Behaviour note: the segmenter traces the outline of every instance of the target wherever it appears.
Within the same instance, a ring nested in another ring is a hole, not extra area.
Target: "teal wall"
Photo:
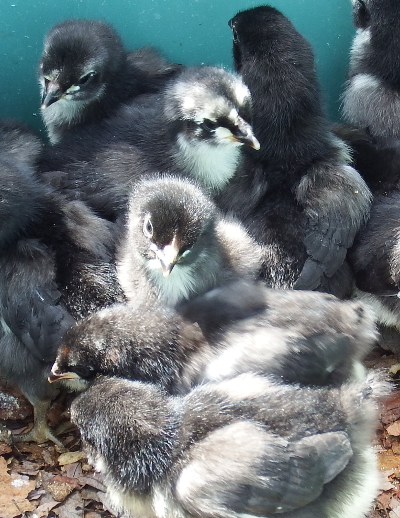
[[[68,18],[94,18],[107,20],[118,30],[128,48],[135,48],[149,43],[163,51],[168,58],[186,65],[205,64],[223,65],[231,69],[231,31],[226,23],[236,12],[263,3],[249,0],[40,0],[0,0],[0,117],[12,117],[20,119],[37,128],[41,128],[39,109],[39,90],[36,78],[36,70],[42,47],[43,36],[55,23]],[[317,67],[330,116],[336,119],[339,105],[339,96],[346,76],[349,48],[353,32],[350,0],[271,0],[269,4],[275,6],[290,18],[296,27],[313,45],[317,60]]]

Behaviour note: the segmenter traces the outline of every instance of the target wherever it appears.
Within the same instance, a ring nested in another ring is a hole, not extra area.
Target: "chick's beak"
[[[170,244],[165,245],[163,249],[153,249],[156,255],[160,262],[163,274],[164,277],[168,277],[179,258],[179,248],[175,235]]]
[[[59,84],[55,82],[49,81],[46,86],[42,94],[41,107],[42,110],[48,107],[59,100],[63,94]]]
[[[61,372],[55,364],[52,368],[51,372],[47,380],[51,383],[64,379],[80,379],[79,375],[73,372]]]
[[[236,127],[236,131],[233,134],[232,140],[243,143],[243,144],[247,145],[256,150],[260,150],[260,144],[253,132],[251,125],[246,122],[240,118],[239,122]]]

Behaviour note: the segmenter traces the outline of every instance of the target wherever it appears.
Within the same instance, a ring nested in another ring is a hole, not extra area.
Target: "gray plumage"
[[[148,303],[151,298],[160,300],[171,307],[239,277],[255,280],[260,263],[260,249],[238,222],[231,219],[222,217],[212,201],[196,186],[186,180],[170,177],[163,177],[138,183],[131,195],[125,235],[117,252],[117,268],[119,281],[129,301],[137,305]]]
[[[6,379],[19,387],[35,408],[35,425],[32,432],[16,438],[41,442],[48,439],[56,441],[46,425],[46,412],[48,405],[57,392],[47,381],[51,366],[64,333],[76,319],[112,303],[123,300],[122,291],[118,285],[112,260],[113,239],[110,224],[96,217],[80,202],[69,202],[36,179],[32,164],[40,149],[40,141],[23,127],[15,123],[1,122],[0,127],[0,222],[0,372]]]
[[[115,219],[126,211],[130,189],[144,174],[168,173],[190,178],[215,193],[232,177],[241,158],[241,146],[245,144],[257,148],[259,143],[254,136],[249,122],[251,115],[251,102],[248,90],[237,76],[219,68],[213,67],[193,67],[185,70],[171,82],[162,94],[124,106],[113,118],[70,135],[59,145],[46,147],[41,159],[40,170],[69,197],[83,200],[106,218]]]
[[[111,26],[102,21],[73,19],[64,21],[54,26],[45,37],[44,48],[39,67],[39,80],[42,98],[41,112],[50,140],[53,144],[59,141],[72,130],[111,116],[120,105],[141,94],[155,93],[162,89],[170,78],[180,70],[180,65],[169,63],[152,48],[144,48],[128,53],[125,49],[119,36]]]
[[[200,517],[237,518],[241,516],[267,516],[278,514],[283,517],[360,518],[368,511],[377,493],[379,478],[371,442],[377,422],[376,398],[388,392],[385,384],[372,376],[366,381],[334,388],[309,388],[282,384],[251,374],[244,374],[235,379],[194,388],[186,397],[172,398],[153,385],[117,379],[102,379],[75,400],[71,408],[71,418],[78,426],[91,463],[103,473],[109,495],[116,509],[131,516],[182,517],[196,516]]]
[[[246,372],[272,376],[276,379],[304,385],[336,386],[363,375],[360,362],[374,344],[376,337],[373,314],[359,302],[339,301],[332,296],[318,293],[267,289],[263,284],[239,281],[207,293],[180,307],[180,313],[151,302],[144,306],[117,305],[98,312],[80,321],[67,332],[60,347],[52,371],[51,380],[72,379],[79,381],[83,390],[99,375],[107,375],[148,382],[156,383],[172,394],[184,394],[196,384],[231,378]]]
[[[400,77],[398,66],[400,55],[399,50],[400,8],[397,2],[392,0],[352,0],[353,8],[353,19],[357,30],[350,52],[349,78],[345,85],[342,107],[342,118],[348,124],[340,124],[335,127],[336,134],[345,140],[352,150],[353,165],[365,180],[374,195],[386,195],[391,192],[399,190],[400,166],[400,125],[399,121],[400,109]]]
[[[366,129],[374,137],[400,138],[400,125],[399,121],[400,107],[400,74],[398,64],[400,56],[400,6],[396,0],[352,0],[354,23],[357,29],[350,53],[349,79],[346,84],[343,99],[342,111],[345,121],[359,128]]]
[[[350,159],[347,147],[332,133],[323,111],[319,86],[315,70],[314,58],[311,46],[282,13],[270,6],[262,6],[240,12],[228,22],[233,32],[233,55],[235,68],[249,88],[253,104],[253,129],[260,143],[260,150],[243,149],[243,157],[232,180],[226,185],[218,199],[218,204],[224,212],[231,212],[241,220],[254,238],[266,247],[261,276],[272,287],[320,290],[330,292],[340,297],[349,296],[352,286],[352,278],[345,257],[357,231],[367,218],[371,199],[370,192],[359,174],[349,165]]]

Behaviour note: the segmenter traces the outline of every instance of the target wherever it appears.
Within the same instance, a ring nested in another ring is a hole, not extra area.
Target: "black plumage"
[[[243,144],[258,148],[258,142],[254,136],[249,122],[251,115],[251,102],[248,90],[240,79],[235,75],[217,67],[193,67],[185,70],[171,82],[162,94],[126,105],[112,118],[102,123],[68,135],[59,145],[46,147],[39,166],[42,173],[69,197],[84,200],[99,213],[113,220],[126,210],[130,187],[144,174],[169,173],[191,178],[213,192],[219,190],[233,175],[241,156],[241,148]]]
[[[40,149],[40,141],[23,127],[15,123],[1,122],[0,127],[0,222],[0,323],[0,372],[5,378],[19,387],[35,408],[35,425],[32,432],[16,438],[41,442],[48,439],[56,441],[47,426],[46,409],[57,391],[47,383],[47,379],[59,345],[64,333],[75,320],[109,304],[123,300],[123,296],[117,281],[112,259],[113,240],[111,224],[94,216],[82,202],[68,202],[36,179],[32,163]]]
[[[344,88],[342,113],[345,123],[337,126],[336,131],[352,148],[353,162],[375,196],[368,224],[359,231],[349,257],[355,276],[357,289],[355,296],[371,304],[375,309],[380,326],[382,347],[390,349],[396,353],[400,353],[398,286],[399,265],[398,238],[398,222],[400,175],[400,105],[399,49],[400,7],[397,2],[390,0],[353,0],[353,20],[357,30],[350,52],[349,78]]]
[[[238,277],[255,280],[260,263],[260,249],[237,221],[222,217],[212,201],[195,185],[186,180],[172,177],[162,177],[156,179],[139,182],[133,191],[130,200],[126,229],[117,252],[117,268],[119,280],[129,301],[137,305],[149,303],[149,299],[158,299],[167,305],[174,306]]]
[[[240,73],[252,96],[253,106],[253,129],[260,143],[260,150],[243,149],[243,157],[235,175],[217,199],[221,208],[238,216],[255,239],[265,245],[265,258],[261,275],[271,287],[321,290],[331,292],[341,297],[351,292],[351,276],[345,257],[358,229],[367,218],[370,204],[370,192],[359,174],[349,165],[350,159],[345,145],[331,132],[323,111],[311,46],[296,30],[288,19],[276,9],[268,6],[261,6],[238,13],[229,23],[233,32],[233,52],[235,69]]]
[[[125,49],[119,36],[112,27],[103,21],[92,20],[71,19],[62,22],[54,26],[45,37],[44,48],[39,67],[39,79],[42,97],[42,117],[52,143],[60,141],[71,129],[101,120],[115,112],[120,105],[139,95],[158,92],[174,74],[180,70],[181,66],[167,61],[152,48],[144,48],[129,52]]]
[[[58,352],[50,380],[71,379],[79,381],[83,390],[99,375],[117,376],[133,380],[156,383],[172,394],[183,394],[196,384],[230,378],[246,372],[272,376],[289,383],[333,386],[364,375],[360,360],[368,353],[376,338],[373,314],[359,302],[339,301],[332,296],[318,293],[268,289],[262,284],[239,281],[207,293],[182,306],[179,313],[153,303],[136,308],[129,305],[117,305],[98,312],[79,322],[67,332]]]
[[[357,30],[350,52],[349,78],[345,85],[342,108],[342,117],[347,124],[343,123],[335,126],[335,131],[352,149],[353,165],[362,176],[374,195],[384,195],[399,189],[400,167],[400,125],[399,121],[400,107],[399,95],[400,91],[400,75],[398,70],[399,52],[400,5],[393,0],[353,0],[353,19]]]
[[[366,129],[359,128],[343,123],[338,123],[333,126],[333,131],[351,147],[352,165],[361,175],[374,196],[386,196],[392,192],[400,190],[400,140],[393,137],[375,137]]]
[[[400,73],[398,65],[400,57],[400,6],[396,0],[352,0],[353,8],[353,18],[357,31],[351,48],[350,57],[349,78],[345,86],[343,97],[342,113],[345,121],[359,128],[367,130],[374,137],[400,138],[400,125],[399,121],[400,105]]]
[[[309,388],[282,384],[250,374],[245,374],[231,380],[197,387],[184,397],[171,398],[154,385],[118,379],[101,379],[72,403],[71,418],[78,426],[91,463],[103,473],[109,496],[116,509],[132,516],[140,515],[162,517],[185,516],[212,517],[267,516],[278,514],[283,517],[362,517],[369,510],[379,486],[379,476],[371,443],[377,422],[376,399],[388,391],[384,382],[371,376],[367,381],[334,388]]]
[[[382,347],[390,349],[400,354],[400,303],[399,299],[400,287],[400,192],[393,192],[386,196],[377,196],[374,200],[369,221],[364,228],[360,230],[356,237],[355,242],[349,254],[349,260],[354,272],[357,290],[355,296],[371,305],[374,309],[377,319],[381,326],[383,337],[381,341]]]

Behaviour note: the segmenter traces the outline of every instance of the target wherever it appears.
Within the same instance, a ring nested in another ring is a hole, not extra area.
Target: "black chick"
[[[285,518],[332,517],[342,516],[363,517],[370,507],[378,491],[379,475],[371,443],[377,422],[377,397],[387,393],[386,383],[371,376],[366,382],[345,385],[339,388],[304,388],[294,385],[284,385],[250,374],[245,374],[231,380],[195,388],[185,397],[171,398],[155,385],[118,379],[101,379],[72,403],[70,415],[79,428],[90,461],[103,475],[109,496],[116,509],[132,516],[179,517],[235,518],[242,516],[269,516],[277,514]]]
[[[241,147],[244,143],[257,149],[259,145],[248,122],[251,116],[251,102],[248,90],[240,79],[235,75],[217,67],[194,67],[185,70],[171,82],[157,101],[145,102],[134,102],[121,108],[116,116],[101,125],[70,134],[59,145],[46,147],[39,169],[69,197],[82,199],[103,216],[114,220],[126,210],[130,188],[143,174],[167,172],[191,178],[213,192],[220,190],[233,175],[241,156]]]
[[[332,134],[322,109],[320,91],[315,70],[313,53],[310,45],[296,30],[288,19],[276,9],[268,6],[261,6],[238,13],[229,23],[233,32],[233,52],[235,69],[240,73],[252,96],[253,106],[253,129],[260,143],[260,150],[256,153],[249,149],[243,149],[243,158],[232,181],[226,186],[218,200],[218,204],[224,211],[231,212],[241,220],[254,238],[265,246],[265,259],[260,276],[272,287],[321,290],[343,297],[351,292],[351,274],[345,262],[345,257],[357,231],[368,216],[370,204],[370,192],[359,174],[349,165],[350,159],[345,145]]]
[[[342,110],[343,119],[349,124],[342,123],[335,125],[334,132],[352,148],[353,165],[362,176],[374,195],[385,195],[393,191],[399,190],[400,168],[400,126],[399,122],[400,104],[398,97],[400,90],[400,76],[398,71],[399,39],[396,27],[400,26],[400,8],[396,1],[388,0],[353,0],[353,18],[357,31],[350,53],[349,79],[345,85]]]
[[[364,228],[360,230],[356,237],[355,242],[349,254],[349,260],[354,272],[357,290],[355,296],[371,305],[376,313],[376,317],[381,326],[382,337],[381,342],[382,347],[391,349],[393,352],[400,353],[400,261],[400,192],[393,192],[387,196],[379,196],[375,198],[372,207],[370,219]]]
[[[333,125],[333,130],[337,136],[346,142],[351,148],[352,160],[352,164],[362,177],[368,186],[374,196],[387,195],[392,192],[400,190],[400,139],[392,137],[374,137],[368,130],[359,128],[343,123],[338,123]]]
[[[180,314],[168,308],[151,304],[136,308],[129,305],[116,305],[98,312],[84,319],[68,330],[60,347],[50,377],[52,382],[62,379],[74,379],[84,390],[99,375],[119,376],[128,379],[156,383],[172,394],[186,393],[196,384],[230,378],[246,372],[272,376],[279,380],[306,385],[338,385],[350,379],[358,379],[364,375],[360,362],[376,340],[373,313],[358,302],[339,301],[332,296],[318,293],[267,289],[264,284],[239,281],[197,297],[180,308]]]
[[[30,433],[17,436],[18,440],[34,440],[41,442],[50,439],[59,444],[48,428],[46,420],[46,410],[57,392],[47,381],[51,366],[64,333],[77,318],[87,315],[92,311],[123,299],[111,259],[111,249],[113,241],[110,224],[96,217],[80,202],[68,202],[36,179],[32,164],[40,148],[39,140],[22,127],[14,123],[2,122],[0,126],[0,249],[0,369],[2,376],[19,387],[34,407],[34,427]]]
[[[400,108],[400,72],[398,64],[400,56],[400,4],[395,0],[352,0],[353,8],[353,18],[357,31],[350,53],[349,79],[345,87],[342,110],[344,119],[349,123],[359,128],[367,130],[374,137],[400,138],[400,124],[399,120]]]
[[[157,299],[170,306],[174,306],[238,277],[255,279],[260,265],[260,250],[239,223],[222,217],[212,201],[197,187],[186,180],[172,177],[163,177],[141,182],[136,186],[131,195],[125,235],[117,252],[117,268],[119,280],[128,300],[137,305],[148,303],[150,298]]]
[[[117,110],[120,105],[141,94],[158,92],[174,74],[180,70],[181,66],[168,62],[153,49],[145,48],[129,53],[125,49],[119,36],[111,26],[102,21],[73,19],[64,21],[54,26],[45,37],[44,48],[39,67],[39,79],[42,97],[41,112],[51,143],[59,142],[71,129],[108,117]]]

